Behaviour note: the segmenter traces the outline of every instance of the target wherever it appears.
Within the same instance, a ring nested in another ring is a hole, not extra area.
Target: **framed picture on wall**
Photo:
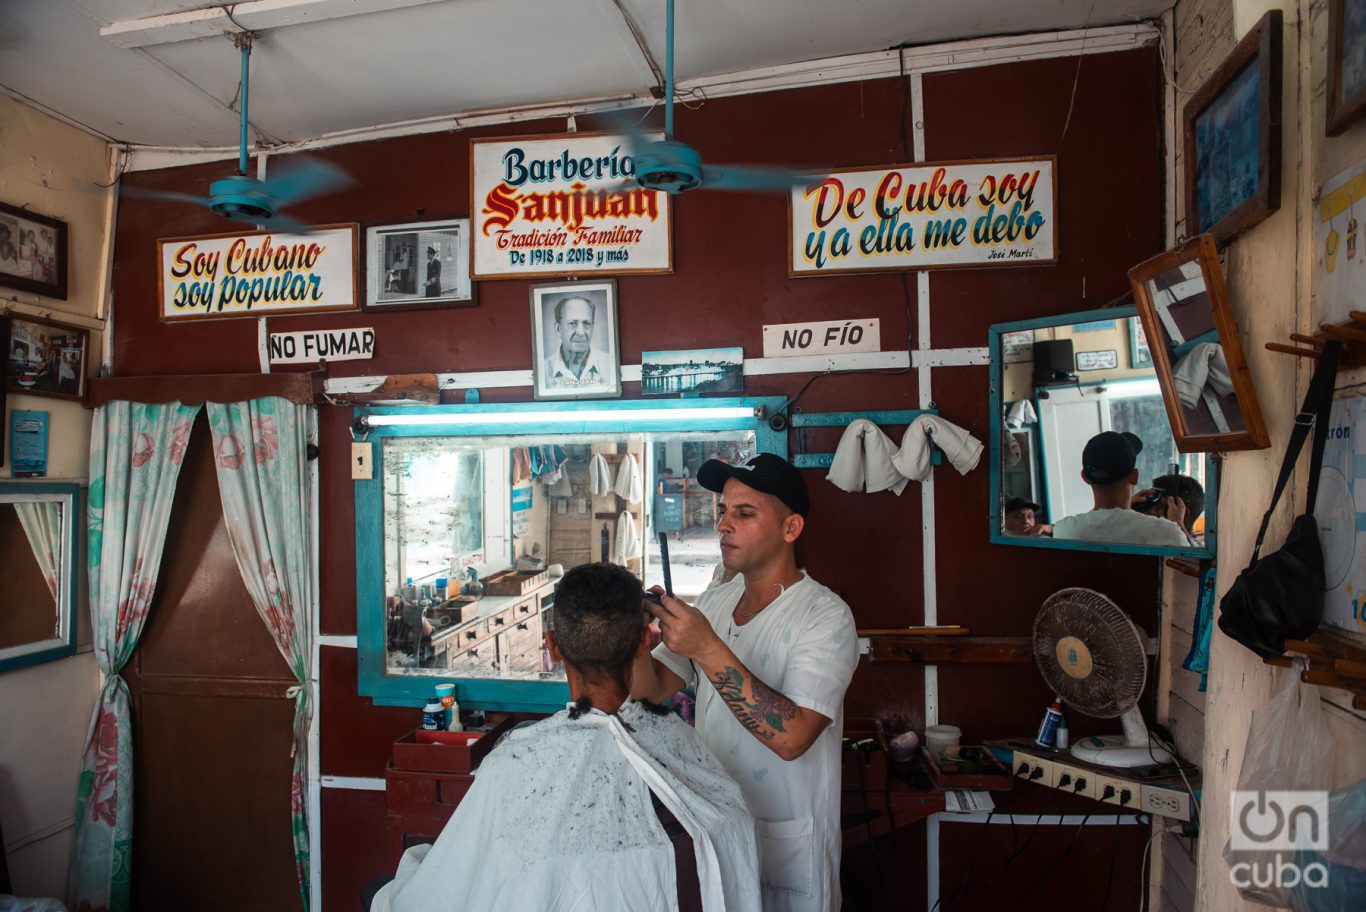
[[[68,232],[66,223],[0,202],[0,285],[59,299],[67,299],[68,255]]]
[[[1339,135],[1366,111],[1366,2],[1362,0],[1329,0],[1329,15],[1326,132],[1329,136]]]
[[[1152,354],[1141,322],[1138,317],[1132,317],[1128,319],[1131,362],[1129,366],[1133,369],[1151,368],[1153,364]]]
[[[1191,236],[1208,232],[1221,245],[1249,229],[1280,208],[1281,132],[1282,12],[1272,9],[1253,27],[1184,107],[1184,170],[1187,231]]]
[[[86,381],[86,363],[89,344],[89,330],[11,312],[6,346],[6,386],[9,391],[83,401]]]
[[[599,281],[536,285],[531,288],[531,323],[533,338],[533,391],[535,399],[566,399],[620,397],[621,387],[615,281]]]
[[[476,303],[470,276],[470,219],[447,219],[431,221],[368,225],[366,229],[365,269],[367,290],[363,310],[399,310],[444,306],[472,306]]]
[[[5,425],[7,413],[6,408],[6,398],[7,382],[0,382],[0,468],[4,465],[5,448],[3,440],[7,438],[7,429]],[[6,314],[0,313],[0,352],[9,353],[9,318]]]

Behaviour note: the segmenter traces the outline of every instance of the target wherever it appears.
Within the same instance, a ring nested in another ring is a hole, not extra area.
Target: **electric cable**
[[[1051,864],[1044,871],[1031,887],[1022,894],[1011,908],[1016,909],[1037,889],[1044,885],[1051,874],[1070,854],[1093,813],[1096,806],[1102,803],[1104,799],[1097,797],[1082,819],[1063,853]],[[1040,909],[1043,899],[1043,894],[1041,893],[1035,907]]]
[[[1098,912],[1104,912],[1111,892],[1114,875],[1114,868],[1119,846],[1119,836],[1121,829],[1121,825],[1117,819],[1114,825],[1114,833],[1112,841],[1112,854],[1107,870],[1106,887],[1105,892],[1100,904],[1097,908]]]

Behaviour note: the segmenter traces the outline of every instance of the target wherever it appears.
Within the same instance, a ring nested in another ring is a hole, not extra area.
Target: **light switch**
[[[351,471],[353,480],[367,480],[372,479],[372,444],[368,442],[353,442],[351,446]]]

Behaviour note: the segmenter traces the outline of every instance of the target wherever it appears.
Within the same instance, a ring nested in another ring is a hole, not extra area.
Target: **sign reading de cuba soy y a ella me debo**
[[[292,313],[355,310],[356,306],[356,225],[321,227],[309,233],[245,232],[158,241],[161,320],[173,321],[274,315]]]
[[[789,199],[790,238],[789,275],[796,276],[851,272],[1032,265],[1058,262],[1055,158],[1025,159],[932,163],[836,171],[792,189]]]
[[[569,134],[471,141],[473,249],[472,277],[476,279],[518,278],[533,275],[612,275],[672,272],[669,194],[636,186],[631,137],[618,134]]]

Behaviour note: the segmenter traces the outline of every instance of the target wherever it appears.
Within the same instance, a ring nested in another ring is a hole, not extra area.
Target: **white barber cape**
[[[839,879],[840,851],[841,748],[844,695],[859,658],[854,619],[846,602],[804,573],[802,580],[790,587],[750,621],[736,628],[731,615],[745,588],[742,576],[704,592],[695,605],[751,673],[789,699],[832,720],[803,756],[788,762],[779,757],[742,726],[707,678],[697,679],[692,662],[659,645],[651,654],[685,680],[697,684],[696,727],[723,767],[734,777],[757,820],[763,912],[832,912],[841,906]]]
[[[658,822],[650,796],[652,791],[693,838],[704,912],[751,912],[760,908],[754,821],[739,790],[692,728],[672,713],[660,716],[629,700],[615,716],[592,710],[572,719],[569,708],[529,727],[513,731],[484,759],[472,786],[435,843],[406,850],[393,880],[376,895],[371,912],[636,912],[677,909],[677,881],[672,844]]]

